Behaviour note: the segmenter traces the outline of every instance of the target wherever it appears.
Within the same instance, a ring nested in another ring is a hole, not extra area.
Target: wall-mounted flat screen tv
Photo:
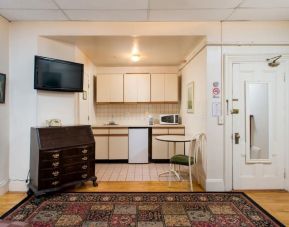
[[[34,88],[40,90],[64,91],[69,92],[83,92],[83,70],[84,66],[82,64],[66,61],[39,56],[35,56],[35,63],[34,84]]]

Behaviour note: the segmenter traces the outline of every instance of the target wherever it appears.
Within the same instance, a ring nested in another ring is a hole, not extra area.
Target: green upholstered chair
[[[170,168],[172,168],[172,165],[181,165],[188,166],[189,170],[189,174],[190,186],[191,191],[193,191],[192,174],[192,166],[196,165],[198,161],[200,156],[199,156],[200,154],[202,158],[202,155],[204,148],[206,137],[204,133],[203,133],[196,135],[190,143],[189,152],[188,150],[188,155],[186,155],[178,154],[171,157],[170,162]],[[171,172],[169,181],[171,182]],[[197,179],[199,179],[199,176],[197,176]],[[196,174],[198,175],[198,170]]]

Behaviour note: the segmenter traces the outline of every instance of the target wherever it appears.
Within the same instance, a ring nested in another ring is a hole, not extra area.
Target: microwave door
[[[166,123],[170,123],[168,124],[173,123],[174,123],[174,116],[172,115],[168,115],[170,116],[163,116],[162,118],[162,122]]]

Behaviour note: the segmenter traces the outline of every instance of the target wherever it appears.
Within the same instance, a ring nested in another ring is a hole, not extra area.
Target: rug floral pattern
[[[181,227],[190,226],[204,227],[225,226],[265,226],[284,226],[269,215],[260,208],[246,196],[242,193],[61,193],[37,198],[33,196],[28,199],[13,211],[6,215],[4,219],[8,220],[29,222],[33,227],[51,227],[55,226],[62,227],[74,227],[78,226],[85,227],[123,227],[127,226],[144,227],[168,227],[177,226]]]

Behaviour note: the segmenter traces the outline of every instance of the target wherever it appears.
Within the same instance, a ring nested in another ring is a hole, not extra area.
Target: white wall
[[[206,47],[181,71],[182,77],[182,90],[181,109],[182,121],[186,126],[186,134],[190,135],[194,135],[198,133],[206,132],[206,117],[207,109],[206,102],[207,104],[206,89],[207,72],[206,70],[207,60]],[[187,100],[187,85],[192,82],[194,82],[194,113],[188,113],[186,108]]]
[[[45,91],[37,90],[37,126],[45,126],[48,119],[54,119],[56,118],[61,120],[63,125],[71,125],[77,123],[77,111],[78,109],[76,105],[76,93],[66,92],[59,92]],[[57,41],[42,37],[39,37],[38,42],[38,55],[41,56],[47,57],[69,61],[75,61],[75,46],[67,43]]]
[[[87,93],[87,99],[85,100],[82,93],[77,93],[78,99],[79,100],[77,108],[79,110],[78,115],[78,119],[80,124],[91,124],[91,120],[94,119],[94,114],[93,110],[94,104],[94,95],[93,82],[93,78],[95,74],[96,68],[95,70],[95,66],[91,60],[77,47],[75,47],[75,60],[76,62],[84,64],[84,79],[83,88]],[[90,119],[88,118],[90,115]]]
[[[201,52],[186,65],[181,72],[182,76],[181,114],[182,118],[182,122],[186,127],[186,135],[195,135],[199,133],[206,133],[207,105],[207,98],[206,94],[207,84],[207,51],[205,47]],[[194,113],[187,113],[187,85],[192,82],[194,82]],[[206,150],[203,153],[203,167],[204,173],[202,174],[201,183],[205,188],[206,170]],[[188,146],[185,147],[188,148]]]
[[[5,193],[8,189],[9,167],[8,168],[9,158],[9,94],[9,87],[8,89],[9,81],[9,23],[4,18],[0,17],[0,48],[1,52],[0,57],[0,73],[6,74],[6,93],[5,104],[0,104],[0,195]]]
[[[206,36],[208,44],[221,44],[221,26],[219,22],[127,22],[120,23],[114,22],[13,22],[10,28],[10,86],[11,84],[10,94],[10,178],[24,180],[28,171],[29,165],[30,127],[37,125],[37,92],[33,89],[34,61],[34,55],[38,53],[38,40],[39,36],[60,35],[144,35],[199,35]],[[288,43],[289,37],[289,22],[225,22],[223,25],[223,39],[227,43],[240,44],[263,43],[269,43],[274,45]],[[224,167],[223,126],[217,125],[217,119],[211,116],[211,98],[207,99],[207,125],[208,145],[207,176],[209,180],[207,183],[208,188],[219,190],[224,189]],[[212,46],[207,48],[207,59],[209,60],[207,70],[207,79],[208,92],[207,96],[210,98],[212,82],[217,80],[221,82],[221,56],[220,47],[216,47]],[[10,190],[25,190],[25,183],[10,182]],[[236,48],[234,53],[238,53],[240,49]],[[256,51],[253,47],[251,51]]]

